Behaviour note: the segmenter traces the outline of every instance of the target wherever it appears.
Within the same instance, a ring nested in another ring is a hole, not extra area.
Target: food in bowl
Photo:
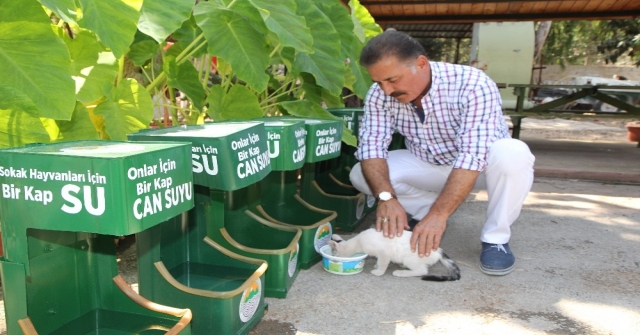
[[[362,272],[365,263],[365,259],[368,255],[364,253],[358,253],[349,257],[342,257],[334,256],[330,245],[326,245],[319,249],[323,259],[323,268],[328,272],[341,275],[350,275]]]

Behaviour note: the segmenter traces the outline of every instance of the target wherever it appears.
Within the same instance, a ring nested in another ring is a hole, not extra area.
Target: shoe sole
[[[512,272],[515,268],[515,262],[511,267],[503,269],[493,269],[485,268],[481,263],[479,267],[481,271],[482,272],[488,275],[499,276],[503,276],[508,274]]]

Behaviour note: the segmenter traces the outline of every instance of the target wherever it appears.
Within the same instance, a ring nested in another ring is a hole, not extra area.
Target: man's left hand
[[[446,218],[434,217],[428,215],[414,227],[412,236],[410,241],[411,251],[414,252],[418,252],[419,257],[424,257],[429,256],[432,250],[437,250],[441,241],[444,232],[446,228]]]

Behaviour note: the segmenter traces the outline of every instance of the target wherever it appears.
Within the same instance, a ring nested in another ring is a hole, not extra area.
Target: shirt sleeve
[[[364,116],[359,127],[359,133],[358,148],[355,155],[358,160],[363,160],[375,158],[388,158],[388,147],[391,141],[393,132],[393,126],[395,123],[395,117],[386,106],[386,97],[377,84],[373,84],[369,91],[365,100],[364,112]]]
[[[499,91],[496,84],[483,72],[476,76],[472,76],[468,83],[469,89],[463,90],[465,97],[462,97],[462,125],[458,134],[456,144],[458,155],[453,164],[453,168],[477,171],[482,171],[486,168],[489,149],[492,143],[501,138],[508,137],[508,132],[504,132],[501,100]]]

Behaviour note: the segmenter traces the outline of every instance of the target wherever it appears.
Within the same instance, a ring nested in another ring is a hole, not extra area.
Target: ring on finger
[[[382,223],[387,223],[389,220],[389,218],[387,217],[383,217],[382,219]]]

